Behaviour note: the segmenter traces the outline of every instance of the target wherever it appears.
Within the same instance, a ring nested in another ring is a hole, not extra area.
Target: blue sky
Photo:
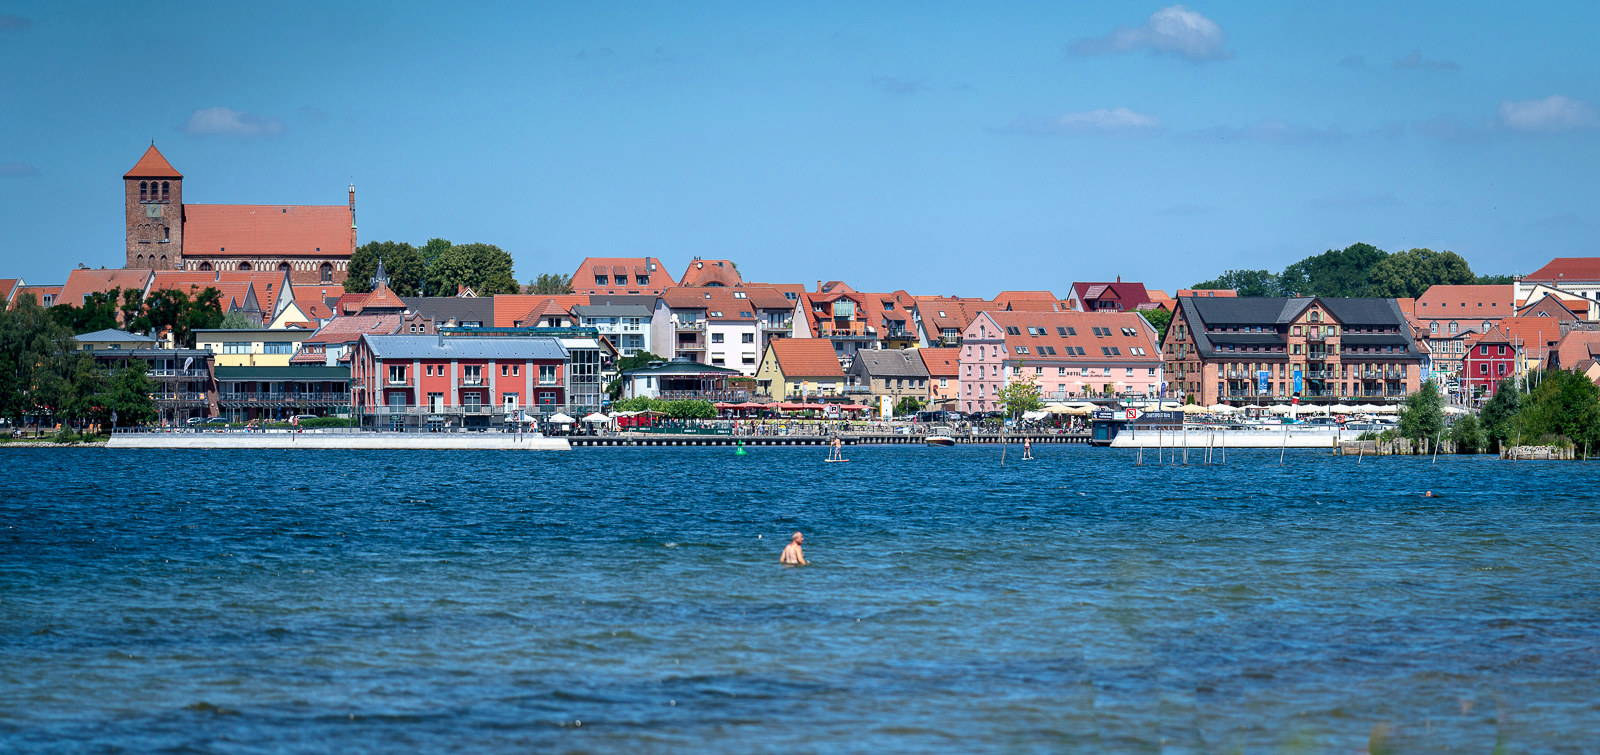
[[[1004,288],[1052,288],[1119,275],[1171,290],[1229,268],[1279,268],[1305,255],[1363,240],[1391,250],[1425,247],[1458,251],[1480,272],[1529,272],[1554,256],[1593,255],[1600,90],[1591,32],[1600,27],[1600,5],[1589,3],[1198,2],[1192,5],[1063,3],[582,3],[455,7],[433,4],[0,3],[0,221],[0,276],[59,283],[73,264],[120,266],[123,255],[120,177],[153,139],[186,178],[186,202],[342,204],[347,181],[356,181],[361,240],[445,238],[498,244],[515,255],[518,277],[574,269],[582,256],[654,255],[678,274],[693,255],[735,258],[749,280],[798,282],[843,278],[861,289],[989,296]]]

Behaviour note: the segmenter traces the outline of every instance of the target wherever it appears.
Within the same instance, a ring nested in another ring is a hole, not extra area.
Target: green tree
[[[121,325],[118,318],[121,293],[120,289],[113,289],[107,292],[93,292],[84,297],[80,305],[62,303],[49,308],[50,316],[57,322],[77,334],[87,333],[110,328],[117,328]]]
[[[1528,397],[1520,417],[1524,431],[1529,437],[1560,436],[1568,439],[1578,448],[1600,448],[1600,389],[1581,373],[1562,370],[1549,370],[1536,377],[1536,386]]]
[[[1515,282],[1515,278],[1511,275],[1477,275],[1473,282],[1478,285],[1509,285]]]
[[[1444,429],[1443,400],[1436,383],[1430,380],[1423,383],[1421,388],[1407,397],[1406,402],[1401,412],[1399,431],[1401,436],[1417,441],[1419,449],[1425,450],[1440,438]]]
[[[1283,286],[1278,276],[1266,270],[1229,270],[1214,279],[1195,284],[1192,288],[1210,290],[1234,290],[1242,297],[1273,297],[1283,295]]]
[[[114,416],[116,426],[127,427],[151,422],[157,418],[158,411],[150,394],[154,389],[148,377],[148,364],[139,360],[130,360],[127,364],[114,370],[103,396],[102,409],[109,415],[105,421],[109,424],[110,416]]]
[[[1021,375],[1014,375],[1007,385],[997,391],[997,400],[1009,417],[1016,418],[1026,412],[1043,409],[1043,399],[1036,377],[1031,371],[1024,369]]]
[[[430,269],[443,254],[453,248],[453,244],[448,240],[440,238],[430,238],[419,250],[423,260],[425,270]]]
[[[427,290],[436,295],[451,296],[455,294],[459,286],[466,286],[482,296],[504,293],[519,293],[520,286],[515,279],[511,255],[498,247],[490,244],[473,243],[454,246],[439,256],[430,266],[427,275]]]
[[[130,329],[158,336],[171,329],[175,345],[185,348],[194,348],[193,331],[197,329],[213,329],[219,327],[224,317],[220,301],[221,293],[213,287],[206,287],[192,298],[185,292],[173,289],[154,290],[145,300],[143,312],[130,323]]]
[[[259,323],[239,311],[225,313],[216,327],[219,329],[253,329],[261,327]]]
[[[896,416],[905,416],[914,414],[922,409],[925,405],[925,401],[916,397],[906,396],[899,399],[896,404],[893,411]]]
[[[426,274],[426,264],[422,255],[417,248],[406,242],[386,241],[372,241],[359,247],[350,259],[345,286],[346,291],[361,293],[371,292],[371,284],[380,258],[390,280],[389,287],[397,294],[403,296],[418,296]]]
[[[1457,453],[1468,454],[1478,453],[1484,447],[1484,436],[1477,417],[1470,415],[1466,415],[1455,422],[1451,429],[1450,437],[1456,448]]]
[[[1305,258],[1286,267],[1279,277],[1283,294],[1287,296],[1358,297],[1368,295],[1371,269],[1388,255],[1382,250],[1367,243],[1356,243],[1342,250],[1328,250],[1321,254]]]
[[[572,285],[572,278],[571,274],[553,273],[542,273],[530,282],[529,293],[547,295],[561,295],[573,293]]]
[[[1173,316],[1173,311],[1164,309],[1146,309],[1138,312],[1146,321],[1150,323],[1155,330],[1158,338],[1163,336]]]
[[[34,294],[26,294],[15,299],[9,308],[0,308],[0,414],[20,425],[24,414],[40,410],[53,411],[66,389],[64,376],[74,348],[71,331],[55,320],[38,302]]]
[[[1476,279],[1466,261],[1454,252],[1436,252],[1430,249],[1420,248],[1388,255],[1373,265],[1369,273],[1370,284],[1365,295],[1383,297],[1418,298],[1433,285],[1461,285],[1473,283]]]
[[[1486,441],[1490,446],[1490,450],[1498,451],[1511,445],[1518,436],[1523,406],[1523,397],[1514,382],[1508,379],[1500,382],[1494,395],[1484,406],[1481,412],[1481,419]]]

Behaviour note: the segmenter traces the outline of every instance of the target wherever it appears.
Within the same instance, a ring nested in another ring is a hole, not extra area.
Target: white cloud
[[[190,119],[177,127],[180,132],[196,135],[229,135],[243,137],[274,137],[286,132],[286,125],[281,121],[247,112],[233,110],[226,107],[213,107],[195,110]]]
[[[1051,119],[1020,119],[1011,125],[1013,130],[1027,133],[1077,135],[1100,134],[1123,136],[1135,136],[1152,134],[1161,130],[1161,124],[1159,118],[1133,111],[1123,107],[1109,109],[1099,109],[1082,112],[1067,113]]]
[[[1542,99],[1515,101],[1501,101],[1498,111],[1498,125],[1511,130],[1535,132],[1560,132],[1600,127],[1600,112],[1590,103],[1560,95],[1552,95]]]
[[[1226,35],[1216,22],[1182,5],[1173,5],[1157,11],[1138,27],[1119,27],[1106,36],[1082,39],[1072,45],[1071,53],[1081,55],[1096,55],[1113,54],[1147,49],[1158,52],[1179,54],[1192,60],[1226,60],[1233,57],[1234,51],[1225,49]]]

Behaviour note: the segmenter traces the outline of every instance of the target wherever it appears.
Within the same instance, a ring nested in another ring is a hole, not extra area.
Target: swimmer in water
[[[805,565],[809,562],[804,559],[802,545],[804,538],[801,532],[795,531],[791,537],[791,541],[784,549],[780,557],[780,563],[786,565]]]
[[[1431,492],[1433,491],[1429,490],[1425,492],[1423,497],[1437,497]]]

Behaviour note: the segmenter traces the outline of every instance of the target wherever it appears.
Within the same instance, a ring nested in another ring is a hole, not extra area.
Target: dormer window
[[[605,286],[609,285],[608,283],[609,277],[604,275],[595,275],[596,286]]]

